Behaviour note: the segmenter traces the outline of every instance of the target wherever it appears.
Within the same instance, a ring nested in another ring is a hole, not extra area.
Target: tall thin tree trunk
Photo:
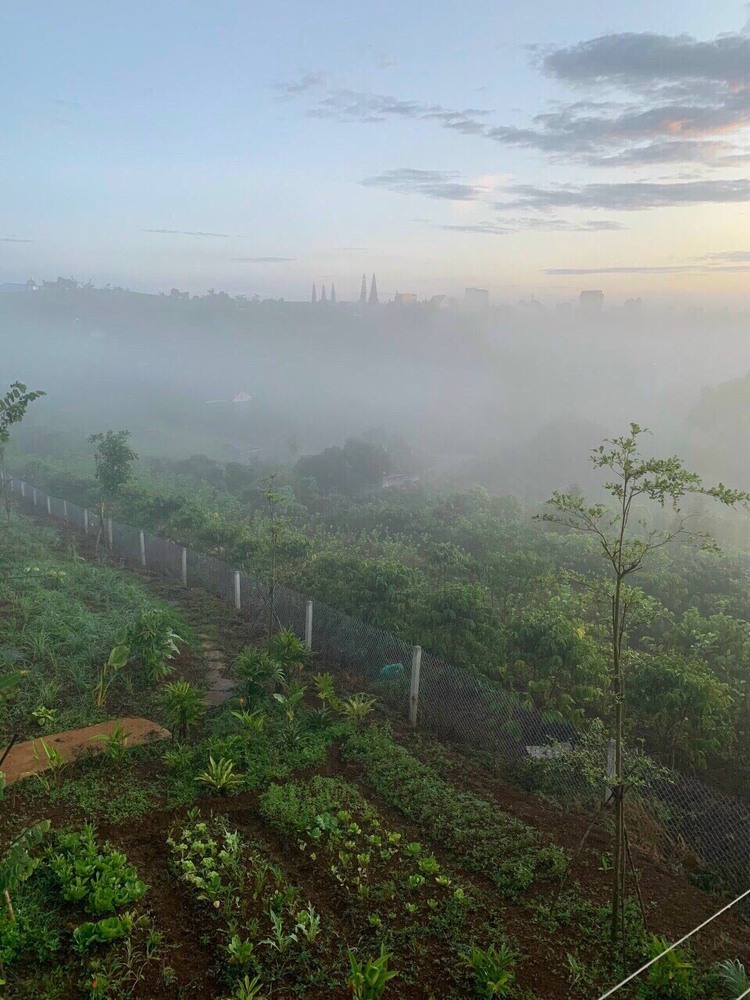
[[[613,599],[612,615],[613,631],[613,663],[615,699],[615,771],[613,779],[613,788],[615,808],[615,832],[612,894],[611,937],[613,941],[617,940],[623,891],[624,871],[624,821],[623,756],[622,740],[623,732],[623,686],[621,656],[620,635],[621,628],[620,615],[621,580],[618,578]]]

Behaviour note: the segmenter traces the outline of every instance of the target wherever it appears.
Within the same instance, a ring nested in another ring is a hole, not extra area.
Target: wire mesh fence
[[[426,650],[421,652],[418,682],[418,719],[421,727],[443,741],[500,764],[506,776],[528,790],[551,795],[570,810],[593,805],[590,787],[576,769],[561,765],[562,748],[576,744],[580,737],[573,725],[522,706],[514,696],[486,678],[450,664]],[[306,637],[307,601],[301,594],[237,570],[218,558],[196,552],[145,531],[113,521],[102,521],[98,514],[13,479],[9,490],[28,509],[62,520],[109,548],[126,564],[152,572],[189,587],[198,587],[232,605],[259,635],[280,627],[292,629],[300,638]],[[693,867],[694,881],[707,887],[745,888],[750,882],[750,810],[743,802],[694,779],[674,774],[641,787],[633,799],[646,818],[647,834]],[[414,705],[413,647],[385,630],[369,625],[315,600],[311,640],[318,665],[381,697],[392,709],[406,716]]]

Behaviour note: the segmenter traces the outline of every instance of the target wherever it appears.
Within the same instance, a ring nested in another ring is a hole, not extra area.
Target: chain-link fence
[[[50,496],[16,479],[9,481],[10,492],[28,508],[64,521],[109,548],[126,564],[164,576],[187,587],[197,587],[231,604],[258,635],[278,627],[289,628],[312,644],[318,666],[338,673],[346,687],[360,687],[376,693],[394,710],[415,720],[435,737],[500,765],[508,778],[528,790],[552,796],[570,810],[596,806],[591,787],[575,767],[565,766],[563,746],[576,744],[580,737],[572,725],[529,709],[489,679],[454,666],[426,651],[418,650],[386,631],[366,624],[316,600],[313,607],[301,594],[239,571],[219,559],[189,550],[161,537],[108,519],[103,524],[96,512]],[[694,779],[676,775],[652,780],[633,795],[642,842],[656,843],[692,868],[694,881],[707,887],[746,888],[750,881],[750,811],[743,802]]]

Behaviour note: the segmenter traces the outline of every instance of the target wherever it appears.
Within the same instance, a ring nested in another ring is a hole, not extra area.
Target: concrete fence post
[[[181,554],[181,578],[183,587],[187,589],[188,583],[187,556],[187,548],[183,546]]]
[[[37,492],[36,488],[32,487],[33,504],[36,508],[37,504]]]
[[[139,533],[140,557],[141,565],[145,570],[147,564],[146,561],[145,535],[143,530],[140,530]]]
[[[63,515],[66,520],[68,517],[68,507],[67,500],[63,500]]]
[[[52,513],[51,508],[51,499],[48,495],[46,501],[47,513],[50,517]]]
[[[234,573],[234,601],[236,610],[241,611],[241,591],[240,572],[235,570]]]
[[[418,710],[422,647],[418,645],[413,647],[410,690],[409,711],[409,722],[412,727],[417,727]]]
[[[25,499],[25,482],[21,480],[21,497]]]
[[[606,767],[606,773],[607,779],[611,779],[615,773],[616,749],[616,743],[614,739],[610,739],[608,745]],[[613,794],[613,790],[608,781],[605,783],[604,796],[605,805],[611,798]]]
[[[110,551],[113,547],[113,523],[111,517],[107,519],[107,534]]]
[[[308,599],[306,603],[305,626],[305,645],[308,650],[312,650],[312,636],[313,614],[313,601]]]
[[[88,536],[89,526],[89,513],[87,508],[84,508],[83,512],[84,524],[84,533]]]

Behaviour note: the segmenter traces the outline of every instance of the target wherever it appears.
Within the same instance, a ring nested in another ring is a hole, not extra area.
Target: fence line
[[[260,632],[269,625],[290,628],[308,643],[324,667],[349,675],[350,681],[371,689],[413,726],[419,725],[439,739],[501,762],[508,777],[531,791],[547,791],[569,807],[580,808],[588,793],[580,774],[559,768],[559,743],[575,742],[579,735],[570,724],[529,709],[485,677],[454,666],[426,650],[412,646],[384,630],[366,624],[320,601],[312,602],[291,589],[276,585],[271,592],[268,582],[219,560],[145,531],[108,519],[103,525],[99,515],[68,501],[52,497],[18,479],[9,478],[10,490],[38,512],[43,511],[94,538],[105,532],[113,552],[132,567],[151,570],[185,587],[199,587],[229,603]],[[691,778],[675,776],[674,780],[656,780],[638,797],[655,823],[653,838],[665,833],[672,843],[684,844],[706,865],[705,880],[716,879],[735,890],[750,885],[750,810],[743,802]],[[550,781],[549,772],[554,772],[552,789],[539,781]]]

